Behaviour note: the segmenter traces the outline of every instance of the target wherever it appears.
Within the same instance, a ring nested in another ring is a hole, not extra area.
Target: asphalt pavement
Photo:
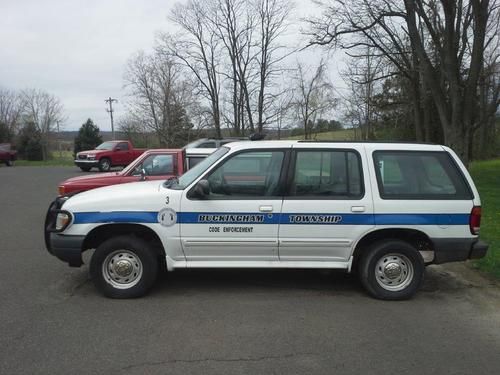
[[[47,207],[57,193],[57,182],[83,173],[72,167],[0,167],[0,374],[342,374],[500,374],[500,290],[497,282],[484,277],[463,264],[428,267],[424,286],[413,300],[398,302],[384,302],[367,297],[355,277],[340,272],[287,270],[178,270],[162,277],[148,297],[134,300],[110,300],[98,294],[88,276],[88,267],[70,268],[46,252],[43,240],[43,222]]]

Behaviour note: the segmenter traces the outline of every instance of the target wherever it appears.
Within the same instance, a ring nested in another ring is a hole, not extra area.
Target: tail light
[[[480,230],[481,214],[481,207],[479,206],[474,206],[472,209],[470,216],[469,223],[471,233],[475,235],[478,235]]]

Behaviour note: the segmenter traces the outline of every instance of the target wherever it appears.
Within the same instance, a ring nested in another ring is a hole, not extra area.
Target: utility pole
[[[115,140],[114,126],[113,119],[113,102],[117,102],[117,99],[114,99],[110,97],[104,101],[109,104],[109,109],[106,109],[107,112],[110,113],[111,125],[112,135],[112,139]]]
[[[60,129],[60,121],[58,120],[56,120],[57,127],[58,139],[58,143],[59,157],[61,160],[62,156],[61,146]]]

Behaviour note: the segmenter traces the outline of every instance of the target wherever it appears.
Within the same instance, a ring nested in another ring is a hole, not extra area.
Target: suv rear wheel
[[[408,243],[400,240],[386,240],[381,242],[376,243],[367,249],[366,253],[362,257],[359,264],[359,276],[363,285],[370,295],[378,299],[391,300],[401,300],[411,298],[418,290],[422,282],[425,268],[424,262],[420,254],[415,247]]]
[[[108,240],[99,245],[92,257],[90,265],[90,273],[94,283],[99,291],[106,296],[112,298],[134,298],[143,296],[150,290],[157,278],[159,265],[158,259],[147,243],[141,239],[131,236],[119,236]]]

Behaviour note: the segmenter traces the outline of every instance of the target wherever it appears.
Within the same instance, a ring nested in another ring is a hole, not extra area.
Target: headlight
[[[67,213],[61,212],[57,214],[55,229],[58,231],[60,231],[67,227],[70,224],[71,220],[71,216]]]

